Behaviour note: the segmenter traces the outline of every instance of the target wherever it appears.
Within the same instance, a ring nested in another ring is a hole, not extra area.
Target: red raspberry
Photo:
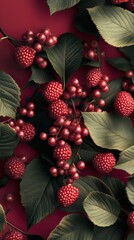
[[[21,130],[24,134],[23,138],[21,139],[24,141],[29,141],[33,139],[35,135],[35,126],[34,128],[33,124],[29,123],[24,123],[21,129]]]
[[[126,8],[132,12],[134,12],[134,0],[129,0],[126,5]]]
[[[63,94],[63,90],[62,85],[60,82],[54,81],[50,81],[52,82],[49,82],[44,85],[43,94],[44,97],[46,101],[50,102],[55,101]]]
[[[68,115],[68,108],[66,104],[63,100],[58,99],[58,100],[55,101],[49,104],[48,111],[49,109],[49,114],[52,119],[56,119],[62,116],[64,116]]]
[[[67,143],[65,143],[64,146],[58,146],[57,144],[53,150],[53,157],[59,161],[64,161],[69,160],[70,156],[71,158],[72,152],[70,145]]]
[[[77,188],[70,184],[68,184],[68,185],[60,187],[57,193],[58,202],[64,207],[67,207],[71,205],[75,202],[79,195],[79,191],[78,188]]]
[[[36,51],[32,48],[28,46],[21,46],[17,48],[15,54],[16,59],[18,63],[19,63],[21,67],[25,68],[31,66],[33,62],[35,55]]]
[[[114,105],[115,109],[120,115],[125,116],[129,116],[134,110],[134,100],[131,94],[125,91],[120,91],[122,92],[119,92],[116,96],[114,100]]]
[[[119,4],[124,3],[130,1],[128,0],[112,0],[110,1],[114,4]]]
[[[132,229],[134,229],[134,211],[130,212],[128,215],[127,222],[128,226]]]
[[[9,176],[14,179],[19,179],[23,176],[25,168],[25,164],[24,163],[19,157],[14,156],[10,158],[6,161],[6,162],[4,167],[5,173]]]
[[[112,170],[116,163],[116,160],[113,154],[111,153],[99,153],[95,155],[92,161],[94,167],[98,172],[102,174],[106,174],[112,171]]]
[[[15,230],[11,232],[7,232],[5,236],[4,235],[4,240],[23,240],[23,236],[22,233],[19,232]]]
[[[90,70],[87,74],[86,79],[87,83],[87,87],[89,87],[89,88],[97,86],[99,82],[101,79],[101,72],[100,68],[94,68]]]

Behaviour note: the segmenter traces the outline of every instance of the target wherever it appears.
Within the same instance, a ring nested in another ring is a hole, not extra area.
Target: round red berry
[[[99,173],[106,174],[112,171],[112,170],[116,163],[116,160],[113,154],[111,153],[99,153],[97,154],[93,157],[93,158],[92,162],[94,167]]]
[[[15,52],[16,61],[20,64],[21,67],[25,68],[31,66],[33,62],[35,55],[36,51],[32,48],[28,46],[21,46],[17,48]]]
[[[55,146],[55,148],[53,150],[53,157],[59,161],[64,161],[69,160],[70,156],[71,158],[72,153],[71,146],[67,143],[65,143],[65,145],[61,147],[59,146]]]

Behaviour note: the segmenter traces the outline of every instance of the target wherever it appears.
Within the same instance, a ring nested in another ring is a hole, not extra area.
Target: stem
[[[16,227],[10,223],[8,222],[6,222],[8,226],[9,225],[12,229],[13,228],[21,233],[26,236],[28,235],[28,234]]]
[[[14,39],[10,37],[0,28],[0,31],[5,38],[6,39],[10,41],[16,48],[17,46]]]
[[[7,39],[9,38],[6,36],[1,38],[0,37],[0,41]]]

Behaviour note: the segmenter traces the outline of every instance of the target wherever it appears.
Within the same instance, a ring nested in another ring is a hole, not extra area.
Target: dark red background
[[[14,38],[19,40],[22,34],[28,29],[32,29],[36,32],[38,32],[46,26],[50,27],[53,33],[58,36],[62,33],[67,32],[72,32],[80,36],[82,40],[86,40],[90,45],[91,36],[86,34],[79,33],[75,28],[73,24],[73,20],[75,15],[77,11],[76,7],[53,14],[55,15],[50,16],[48,7],[45,0],[11,0],[13,1],[5,0],[0,0],[0,27],[10,36]],[[5,41],[0,42],[0,69],[7,72],[12,76],[21,88],[25,85],[30,75],[30,69],[22,70],[16,63],[14,59],[14,47],[7,40],[3,40]],[[19,182],[15,180],[11,180],[6,187],[0,189],[0,202],[6,209],[6,207],[3,201],[5,194],[10,192],[14,194],[15,198],[14,203],[7,206],[10,210],[7,216],[7,220],[22,230],[26,231],[26,220],[24,210],[20,203],[19,194]],[[46,238],[51,231],[58,223],[65,213],[57,210],[55,212],[47,217],[38,224],[37,224],[30,229],[29,233],[38,234],[45,238]],[[39,153],[32,149],[26,144],[21,144],[16,148],[16,153],[22,152],[22,155],[26,155],[30,160]],[[117,71],[108,65],[105,61],[105,57],[103,57],[103,67],[102,69],[103,73],[108,74],[111,80],[124,74],[121,72]],[[118,50],[112,47],[107,44],[102,40],[100,40],[100,46],[101,50],[106,52],[106,57],[114,57],[120,54],[119,53]],[[118,177],[123,180],[126,180],[125,173],[115,170],[110,175]],[[25,98],[32,93],[32,89],[30,88],[21,93],[23,102]],[[96,174],[94,170],[88,165],[84,174]],[[85,75],[87,68],[85,68],[85,72],[81,72],[81,76]]]

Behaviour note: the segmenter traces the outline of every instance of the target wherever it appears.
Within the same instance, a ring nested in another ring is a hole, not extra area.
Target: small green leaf
[[[84,120],[85,124],[89,130],[91,137],[95,143],[97,145],[103,148],[114,149],[122,151],[123,150],[133,145],[134,145],[134,129],[130,119],[126,117],[122,117],[114,113],[110,113],[104,112],[100,113],[90,112],[84,112],[82,113]]]
[[[129,47],[120,48],[120,51],[123,52],[125,56],[129,59],[132,66],[134,66],[134,53],[133,55],[134,50],[134,46],[127,46]]]
[[[55,70],[65,83],[65,80],[67,80],[71,74],[79,68],[82,60],[82,50],[83,48],[80,39],[71,33],[67,33],[60,35],[60,36],[56,45],[52,48],[45,48],[48,58],[52,65]]]
[[[54,210],[57,206],[57,202],[55,193],[58,189],[59,187],[57,179],[55,179],[50,175],[48,170],[45,167],[41,160],[42,159],[34,159],[27,167],[26,169],[20,185],[21,202],[25,209],[27,218],[28,228],[40,221],[42,219],[49,214],[54,211]]]
[[[33,82],[38,84],[42,84],[53,79],[52,75],[50,74],[51,73],[45,70],[43,70],[35,66],[33,66],[31,67],[32,73],[30,77],[29,82],[33,81]]]
[[[127,240],[133,240],[134,238],[134,231],[133,231],[129,233]]]
[[[112,6],[106,6],[98,7],[98,6],[93,8],[89,8],[88,11],[99,32],[106,42],[116,47],[120,47],[129,46],[134,44],[134,33],[133,29],[134,21],[134,14],[131,12],[120,7]]]
[[[15,118],[16,114],[17,107],[19,106],[20,98],[20,90],[18,86],[11,76],[2,71],[0,71],[0,105],[0,116],[6,117],[7,116],[13,118]]]
[[[62,10],[73,7],[73,6],[77,4],[80,0],[66,0],[68,1],[60,0],[47,0],[47,3],[49,7],[50,11],[50,13],[51,15],[56,12]]]
[[[0,124],[0,157],[1,159],[9,157],[13,154],[14,149],[16,146],[18,142],[18,138],[14,130],[7,124]]]
[[[100,63],[95,61],[93,61],[89,59],[85,59],[83,60],[81,65],[84,66],[86,65],[94,67],[100,67]]]
[[[77,214],[71,214],[67,216],[66,216],[61,220],[59,224],[50,234],[48,238],[48,240],[79,240],[93,240],[93,227],[91,223],[90,223],[88,219],[81,215]]]
[[[95,191],[97,192],[91,192],[84,201],[83,205],[86,212],[90,220],[96,225],[102,227],[106,227],[111,225],[115,223],[117,220],[120,213],[120,206],[117,200],[112,197],[111,196],[104,193],[99,192]]]
[[[121,58],[115,58],[107,59],[107,62],[113,67],[119,70],[127,72],[125,71],[127,71],[131,69],[132,67],[127,59],[123,58],[119,57]]]
[[[6,218],[4,210],[1,204],[0,205],[0,232],[2,232],[4,228],[4,224],[6,223]]]
[[[129,179],[127,183],[126,190],[126,192],[129,200],[134,206],[134,177],[130,178]]]
[[[114,168],[123,170],[129,173],[129,174],[133,174],[134,172],[134,145],[130,147],[121,152],[120,155],[119,159],[115,167]]]

